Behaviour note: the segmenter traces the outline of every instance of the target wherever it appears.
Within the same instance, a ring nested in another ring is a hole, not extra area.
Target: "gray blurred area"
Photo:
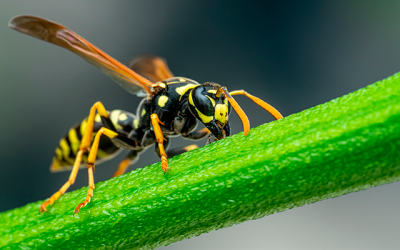
[[[86,117],[92,104],[100,100],[109,109],[121,109],[134,112],[140,99],[129,94],[89,64],[66,50],[13,31],[6,26],[13,16],[23,14],[37,15],[63,24],[79,34],[121,62],[127,63],[134,55],[148,53],[165,57],[175,75],[188,77],[200,82],[209,81],[217,82],[232,90],[243,88],[270,103],[287,116],[359,89],[400,71],[400,1],[183,1],[13,1],[2,1],[0,8],[0,146],[0,211],[4,211],[49,197],[68,179],[69,172],[51,174],[48,169],[56,145],[69,128]],[[400,183],[393,183],[290,210],[179,242],[160,249],[399,249],[400,243]],[[271,116],[242,96],[238,99],[254,127],[273,120]],[[96,167],[95,182],[104,181],[112,175],[126,151],[116,159]],[[151,147],[131,169],[144,166],[159,161]],[[87,171],[81,171],[70,191],[87,185]],[[242,124],[234,113],[230,118],[234,134],[242,130]],[[186,145],[190,142],[179,139],[173,141],[173,146]]]

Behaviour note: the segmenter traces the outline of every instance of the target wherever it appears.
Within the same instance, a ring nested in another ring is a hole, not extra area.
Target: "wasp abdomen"
[[[87,116],[82,122],[72,127],[64,137],[62,137],[56,149],[50,169],[53,172],[68,170],[72,169],[77,153],[78,153],[80,144],[87,125]],[[120,110],[114,110],[108,112],[112,123],[117,131],[118,132],[128,135],[134,128],[134,123],[136,116],[128,112]],[[100,140],[98,152],[96,160],[96,164],[98,164],[113,157],[119,153],[120,149],[112,143],[112,141],[106,136],[102,135]],[[103,125],[99,114],[96,114],[94,122],[92,138],[92,143],[96,134]],[[88,154],[86,152],[82,158],[82,163],[86,162]],[[81,168],[86,165],[81,164]]]

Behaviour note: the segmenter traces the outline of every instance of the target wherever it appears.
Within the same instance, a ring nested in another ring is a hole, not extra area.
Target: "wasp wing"
[[[131,69],[144,77],[154,83],[168,79],[173,77],[173,75],[168,67],[166,62],[163,58],[151,55],[144,55],[133,59],[130,63],[129,66]]]
[[[111,78],[127,91],[134,94],[144,89],[149,95],[151,92],[151,82],[111,57],[101,50],[96,47],[86,40],[67,28],[61,25],[48,20],[33,16],[24,15],[15,17],[10,21],[9,26],[13,29],[23,33],[68,49],[99,69],[105,74]]]

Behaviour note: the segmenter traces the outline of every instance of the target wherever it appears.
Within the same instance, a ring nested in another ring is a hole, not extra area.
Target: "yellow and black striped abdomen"
[[[53,172],[68,170],[72,169],[80,145],[87,123],[87,116],[81,123],[72,127],[69,131],[60,141],[56,149],[50,169]],[[126,134],[133,130],[133,124],[136,117],[131,113],[120,110],[114,110],[109,112],[110,118],[118,132]],[[98,152],[96,160],[96,165],[115,156],[120,152],[120,148],[116,147],[107,136],[102,135],[100,140]],[[97,133],[103,125],[99,114],[96,113],[93,130],[92,141]],[[83,154],[82,163],[86,162],[88,154]],[[81,168],[86,165],[81,164]]]

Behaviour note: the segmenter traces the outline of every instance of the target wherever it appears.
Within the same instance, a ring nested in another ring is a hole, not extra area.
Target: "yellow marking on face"
[[[69,130],[68,136],[71,146],[71,148],[75,155],[77,153],[80,145],[80,140],[79,140],[75,129],[73,128]]]
[[[211,97],[207,96],[210,100],[212,104],[213,108],[215,106],[215,102]]]
[[[118,124],[118,119],[121,112],[120,110],[113,110],[110,115],[110,118],[116,129],[122,129],[122,126]]]
[[[146,110],[144,109],[142,109],[141,116],[142,117],[146,114]]]
[[[121,113],[119,116],[119,121],[124,121],[128,119],[128,117],[125,113]]]
[[[160,96],[158,100],[158,106],[163,107],[164,107],[167,101],[168,101],[168,97],[166,96]]]
[[[99,114],[96,114],[94,120],[96,122],[101,122],[101,118]]]
[[[139,124],[139,119],[135,119],[133,122],[133,126],[135,129],[138,128]]]
[[[218,120],[221,124],[225,124],[227,122],[228,118],[228,107],[224,104],[217,104],[215,107],[215,116],[216,120]]]
[[[189,95],[189,102],[193,107],[194,105],[192,97],[192,90]]]
[[[180,83],[181,82],[185,82],[185,79],[181,78],[179,78]]]
[[[202,122],[206,124],[212,121],[213,120],[213,116],[207,116],[203,114],[196,108],[195,108],[198,114],[198,115]]]
[[[198,86],[199,85],[193,84],[187,84],[181,87],[176,88],[175,90],[180,96],[179,102],[180,101],[183,95],[189,90],[194,88]]]
[[[74,159],[73,159],[69,157],[70,151],[71,150],[67,143],[66,138],[65,140],[64,138],[60,140],[60,147],[62,151],[62,155],[63,155],[65,160],[69,163],[73,164],[74,163]]]
[[[209,90],[206,92],[216,94],[217,90],[210,89],[212,90]]]
[[[224,103],[228,108],[228,99],[226,98],[224,98]]]

